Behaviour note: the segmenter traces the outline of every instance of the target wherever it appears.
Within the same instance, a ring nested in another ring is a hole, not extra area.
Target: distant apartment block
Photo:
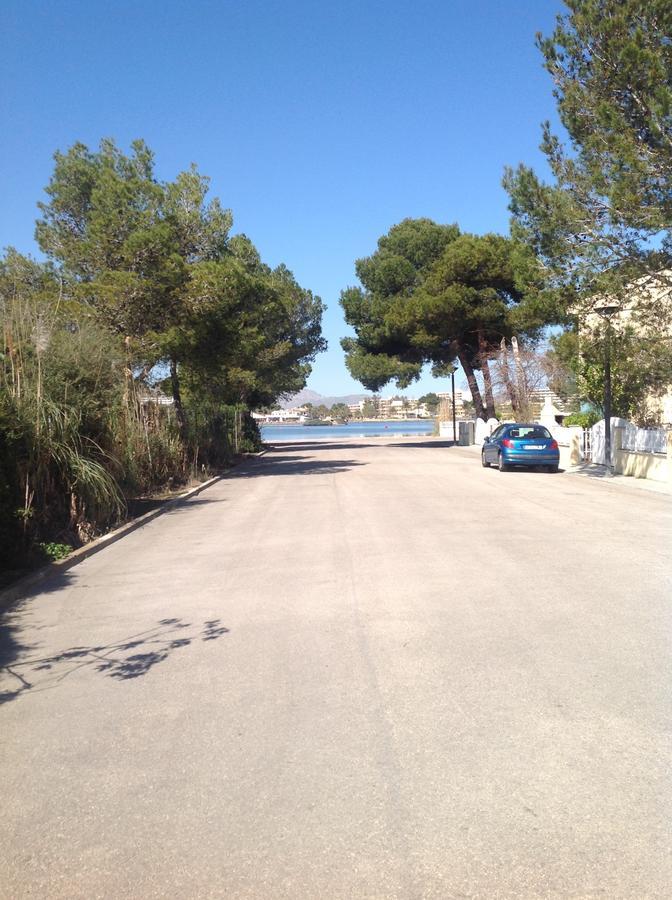
[[[417,398],[409,397],[404,398],[392,397],[378,397],[373,395],[369,397],[348,405],[351,415],[362,415],[366,403],[373,403],[375,408],[375,415],[379,418],[423,417],[429,414],[424,404],[419,404]]]
[[[463,391],[455,389],[455,404],[456,412],[463,411],[464,407]],[[450,392],[438,392],[437,395],[439,399],[442,403],[445,402],[452,405],[452,391]]]

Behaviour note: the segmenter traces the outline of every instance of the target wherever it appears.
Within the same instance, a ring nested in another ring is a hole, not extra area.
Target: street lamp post
[[[604,410],[605,432],[605,458],[607,475],[613,475],[612,445],[611,434],[611,411],[612,401],[611,378],[611,319],[620,309],[620,305],[606,301],[594,307],[594,311],[606,321],[605,334],[605,364],[604,387]]]
[[[453,367],[451,374],[452,405],[452,413],[453,435],[453,444],[457,443],[456,428],[456,417],[455,394],[455,368]]]

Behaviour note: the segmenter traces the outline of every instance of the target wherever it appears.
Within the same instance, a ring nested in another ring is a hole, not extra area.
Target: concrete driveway
[[[483,470],[474,453],[430,440],[376,440],[281,446],[41,588],[2,618],[0,736],[1,746],[0,897],[18,898],[668,898],[671,890],[670,615],[672,600],[672,499],[566,475]]]

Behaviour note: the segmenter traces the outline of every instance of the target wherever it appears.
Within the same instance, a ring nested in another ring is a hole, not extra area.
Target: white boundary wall
[[[667,451],[667,433],[665,429],[642,429],[622,418],[611,417],[612,446],[615,446],[614,437],[615,429],[621,429],[622,449],[632,452],[661,454],[665,455]],[[592,462],[600,464],[606,464],[605,451],[605,420],[600,420],[591,428],[592,438]]]
[[[625,423],[624,430],[622,436],[622,449],[629,451],[662,454],[666,454],[667,442],[667,434],[665,430],[661,428],[653,429],[647,429],[639,428],[631,423]]]

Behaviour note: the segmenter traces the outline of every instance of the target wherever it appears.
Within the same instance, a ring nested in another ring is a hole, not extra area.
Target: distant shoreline
[[[366,423],[383,423],[412,422],[432,422],[437,417],[407,417],[409,418],[383,419],[374,418],[350,419],[345,423],[341,423],[340,428],[352,424],[356,425]],[[291,426],[302,427],[315,427],[313,426],[306,426],[306,423],[294,421],[280,421],[260,422],[257,420],[259,425],[265,427],[287,427]]]

